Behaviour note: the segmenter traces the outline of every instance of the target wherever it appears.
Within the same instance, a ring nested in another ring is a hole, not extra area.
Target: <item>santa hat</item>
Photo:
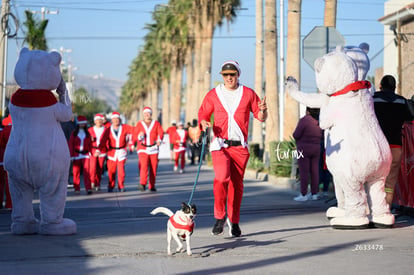
[[[143,113],[150,112],[148,113],[152,114],[152,109],[150,107],[146,107],[143,109]]]
[[[80,124],[87,124],[87,120],[85,116],[81,116],[81,115],[77,117],[77,123]]]
[[[97,113],[94,117],[94,120],[100,119],[103,120],[104,119],[103,115],[98,113],[98,115]]]
[[[115,111],[114,111],[111,116],[111,119],[116,118],[120,118],[120,113]]]

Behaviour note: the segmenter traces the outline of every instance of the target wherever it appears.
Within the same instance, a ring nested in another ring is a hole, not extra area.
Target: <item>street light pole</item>
[[[0,82],[2,86],[1,93],[1,111],[2,117],[4,117],[5,111],[5,106],[7,71],[7,55],[8,33],[8,28],[7,24],[9,11],[9,0],[2,0],[1,15],[1,30],[0,53]]]

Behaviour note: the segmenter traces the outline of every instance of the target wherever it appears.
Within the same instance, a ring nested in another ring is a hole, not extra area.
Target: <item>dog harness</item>
[[[367,89],[371,87],[371,83],[368,81],[357,81],[355,82],[350,84],[345,87],[345,88],[330,95],[331,97],[333,96],[337,96],[345,94],[351,91],[357,91],[361,89]]]

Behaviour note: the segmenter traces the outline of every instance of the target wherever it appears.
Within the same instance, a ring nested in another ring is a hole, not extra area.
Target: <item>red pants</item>
[[[213,188],[214,196],[214,215],[216,219],[223,219],[226,215],[226,202],[227,204],[227,215],[231,223],[239,223],[240,217],[240,210],[244,186],[243,181],[245,169],[250,155],[247,148],[239,146],[235,147],[222,148],[220,151],[213,151],[211,153],[215,175]]]
[[[175,152],[175,166],[178,167],[180,158],[181,158],[181,169],[184,169],[185,167],[185,161],[186,163],[185,155],[186,151],[181,151],[179,152]]]
[[[149,155],[145,153],[140,153],[138,154],[139,158],[139,164],[140,180],[140,184],[144,185],[145,186],[147,184],[148,180],[148,173],[149,175],[149,189],[155,188],[155,184],[158,165],[158,154],[151,154]]]
[[[91,177],[90,181],[95,184],[95,187],[100,187],[100,184],[104,167],[104,165],[105,157],[95,157],[91,156],[90,159],[90,173]]]
[[[88,158],[83,158],[85,159],[80,159],[72,161],[73,173],[73,180],[74,190],[76,191],[80,191],[80,177],[81,171],[83,168],[83,178],[86,191],[91,190],[90,171],[90,159]]]
[[[125,165],[126,159],[119,161],[114,161],[109,159],[107,160],[108,174],[109,181],[108,185],[108,189],[113,189],[115,186],[115,178],[117,171],[118,173],[118,189],[124,189],[125,171]]]
[[[0,165],[0,208],[2,208],[3,204],[4,194],[6,194],[6,197],[5,208],[12,208],[12,202],[9,189],[8,178],[7,172],[4,170],[4,166],[2,165]]]

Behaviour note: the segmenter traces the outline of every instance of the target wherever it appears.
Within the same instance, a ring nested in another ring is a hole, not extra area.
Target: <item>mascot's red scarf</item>
[[[332,94],[329,96],[337,96],[345,94],[351,91],[353,91],[355,92],[361,89],[367,89],[371,87],[371,83],[368,81],[357,81],[348,85],[343,89]]]
[[[11,102],[12,104],[19,107],[34,108],[38,108],[51,106],[57,103],[57,100],[54,94],[49,90],[29,90],[19,89],[12,95]]]

